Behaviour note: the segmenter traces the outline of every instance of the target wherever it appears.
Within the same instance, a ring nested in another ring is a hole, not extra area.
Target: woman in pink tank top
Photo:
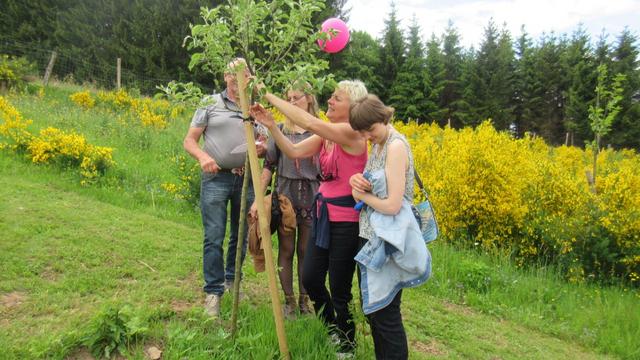
[[[277,126],[270,112],[258,104],[251,107],[251,115],[260,123],[267,127],[280,150],[289,158],[303,158],[319,154],[321,172],[320,176],[320,185],[316,200],[312,238],[308,243],[303,266],[303,284],[309,295],[317,314],[340,340],[341,352],[353,352],[355,348],[355,326],[349,305],[352,299],[351,287],[355,268],[355,257],[359,247],[359,214],[352,208],[355,204],[349,180],[352,175],[363,171],[367,158],[367,150],[366,141],[359,132],[353,130],[349,123],[349,113],[351,104],[367,96],[367,89],[361,81],[341,81],[328,101],[327,116],[331,122],[327,123],[270,93],[263,97],[297,125],[315,134],[299,143],[293,143],[286,138]],[[328,273],[330,292],[324,284]]]

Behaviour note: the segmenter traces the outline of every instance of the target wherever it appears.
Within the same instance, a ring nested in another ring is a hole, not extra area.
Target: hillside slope
[[[245,352],[218,352],[224,341],[226,324],[208,323],[201,318],[200,229],[111,205],[60,187],[30,171],[23,173],[25,164],[4,158],[0,178],[0,258],[3,270],[0,274],[0,347],[8,350],[0,358],[64,357],[75,352],[90,320],[108,303],[129,304],[149,321],[150,327],[146,341],[160,346],[164,351],[163,358],[205,358],[217,354],[223,357],[247,358]],[[605,358],[569,341],[557,339],[509,321],[501,320],[429,295],[422,288],[405,291],[403,310],[411,347],[411,359],[528,359]],[[243,301],[240,326],[253,333],[245,338],[244,347],[250,350],[252,341],[272,348],[264,357],[278,350],[272,327],[264,274],[255,274],[246,261],[245,270],[247,274],[243,287],[250,301]],[[286,324],[293,358],[328,358],[332,349],[322,342],[323,336],[317,320],[305,317]],[[360,322],[358,358],[371,358],[372,346],[367,326]],[[143,358],[143,345],[132,347],[130,357]],[[230,310],[230,297],[226,297],[222,308],[226,318]],[[251,358],[262,356],[249,352]],[[194,335],[181,338],[179,334]]]

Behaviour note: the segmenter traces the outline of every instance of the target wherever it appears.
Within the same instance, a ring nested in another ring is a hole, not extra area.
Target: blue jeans
[[[224,281],[234,281],[235,273],[235,261],[238,235],[243,177],[228,172],[220,172],[216,174],[202,173],[200,197],[200,203],[204,233],[203,256],[203,270],[205,283],[204,288],[204,293],[222,295],[224,291]],[[226,232],[227,218],[227,209],[230,202],[230,231],[226,263],[225,267],[223,244]],[[255,196],[250,182],[247,194],[247,201],[246,210],[248,210]],[[245,237],[243,241],[241,261],[244,261],[247,246],[246,225],[245,221]]]

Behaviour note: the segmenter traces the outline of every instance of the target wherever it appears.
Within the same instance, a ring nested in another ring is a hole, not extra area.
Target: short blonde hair
[[[365,98],[367,96],[368,92],[365,85],[362,81],[358,80],[344,80],[340,81],[336,87],[336,90],[341,90],[345,92],[349,95],[350,103],[353,104],[358,101]]]

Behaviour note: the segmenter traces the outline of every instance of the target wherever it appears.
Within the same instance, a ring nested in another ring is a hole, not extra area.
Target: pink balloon
[[[347,44],[350,37],[349,30],[345,22],[337,18],[329,18],[322,23],[321,31],[328,34],[329,39],[325,41],[320,39],[318,40],[318,44],[322,50],[328,53],[336,53],[342,50]],[[331,34],[331,30],[335,30],[337,32],[335,36]]]

